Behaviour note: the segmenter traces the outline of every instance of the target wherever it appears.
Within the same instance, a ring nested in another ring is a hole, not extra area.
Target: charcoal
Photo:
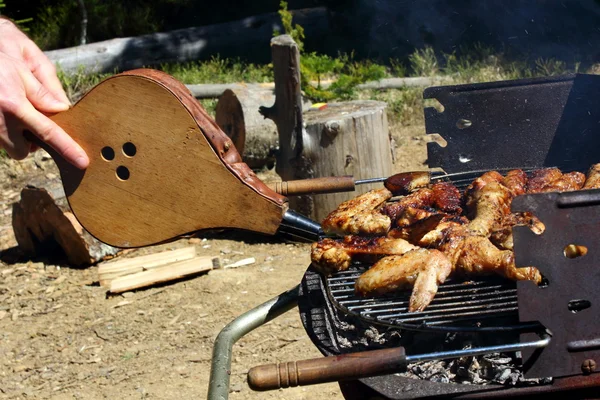
[[[502,384],[506,381],[507,381],[511,374],[511,369],[507,367],[499,371],[495,377],[494,378],[495,381]]]
[[[440,383],[448,383],[450,382],[450,378],[444,372],[440,372],[433,375],[429,378],[430,381]]]

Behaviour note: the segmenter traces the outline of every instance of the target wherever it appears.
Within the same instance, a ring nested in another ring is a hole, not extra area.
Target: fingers
[[[22,131],[22,127],[19,127],[19,122],[13,117],[0,113],[0,148],[5,149],[9,156],[14,159],[19,160],[23,159],[28,155],[31,150],[31,143],[24,138],[22,134],[18,133]]]
[[[68,103],[58,100],[32,73],[25,69],[20,69],[19,71],[25,90],[27,99],[32,103],[34,107],[43,112],[54,113],[67,110],[69,107]]]
[[[89,159],[83,149],[63,130],[55,123],[47,117],[35,109],[31,103],[26,102],[16,111],[15,116],[21,121],[37,136],[43,141],[47,143],[70,163],[81,169],[85,169],[89,164]]]
[[[31,42],[32,46],[25,46],[23,56],[30,70],[37,80],[51,93],[53,97],[69,106],[70,102],[57,76],[55,67],[44,53],[36,46]]]

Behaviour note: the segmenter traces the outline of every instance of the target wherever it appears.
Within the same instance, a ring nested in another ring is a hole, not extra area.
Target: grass
[[[268,82],[272,80],[272,69],[270,65],[258,65],[237,60],[225,59],[216,56],[205,62],[193,62],[178,64],[167,64],[161,65],[160,69],[173,76],[185,84],[216,83],[247,82],[258,82],[256,83]]]
[[[558,75],[573,72],[579,72],[581,64],[575,63],[569,67],[565,62],[553,59],[542,59],[513,61],[503,54],[481,45],[477,45],[470,48],[462,48],[451,54],[437,53],[430,47],[416,50],[407,60],[390,60],[386,66],[376,64],[370,61],[355,60],[352,55],[340,55],[336,58],[311,54],[306,55],[303,70],[307,65],[312,71],[304,71],[304,76],[314,80],[337,79],[338,89],[329,92],[325,101],[365,99],[384,101],[388,104],[388,117],[391,121],[405,125],[423,124],[423,109],[422,88],[410,88],[381,91],[359,91],[353,89],[352,84],[367,80],[394,77],[419,76],[441,76],[450,77],[453,84],[472,83]],[[158,68],[172,75],[185,84],[247,82],[272,82],[272,65],[268,64],[259,65],[245,62],[238,59],[227,59],[216,56],[207,61],[162,65]],[[74,74],[65,74],[59,71],[59,76],[70,98],[75,101],[85,92],[111,74],[86,74],[81,70]],[[201,103],[209,113],[214,116],[217,99],[202,99]],[[589,73],[599,73],[597,68],[585,71]],[[312,91],[317,97],[320,93]]]

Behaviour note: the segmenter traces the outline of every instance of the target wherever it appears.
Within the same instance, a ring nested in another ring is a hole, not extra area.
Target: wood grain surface
[[[235,228],[270,234],[275,234],[287,206],[285,198],[276,194],[263,184],[242,161],[233,144],[210,118],[184,86],[168,75],[155,70],[135,70],[108,78],[90,91],[72,109],[51,117],[84,148],[90,159],[90,164],[86,171],[80,171],[69,165],[48,148],[60,168],[66,195],[73,212],[84,228],[101,241],[117,247],[136,247],[155,244],[198,230],[218,228]]]

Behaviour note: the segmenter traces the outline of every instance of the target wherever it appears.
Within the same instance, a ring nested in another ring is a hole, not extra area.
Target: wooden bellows
[[[193,231],[217,228],[235,228],[270,234],[276,233],[287,206],[286,199],[265,186],[241,160],[240,156],[229,139],[210,118],[184,85],[168,75],[155,70],[141,69],[115,75],[98,84],[68,111],[54,115],[52,119],[79,143],[89,156],[91,165],[83,172],[70,165],[48,146],[41,144],[52,155],[60,170],[64,188],[72,211],[83,227],[101,241],[116,247],[138,247],[163,242]]]

